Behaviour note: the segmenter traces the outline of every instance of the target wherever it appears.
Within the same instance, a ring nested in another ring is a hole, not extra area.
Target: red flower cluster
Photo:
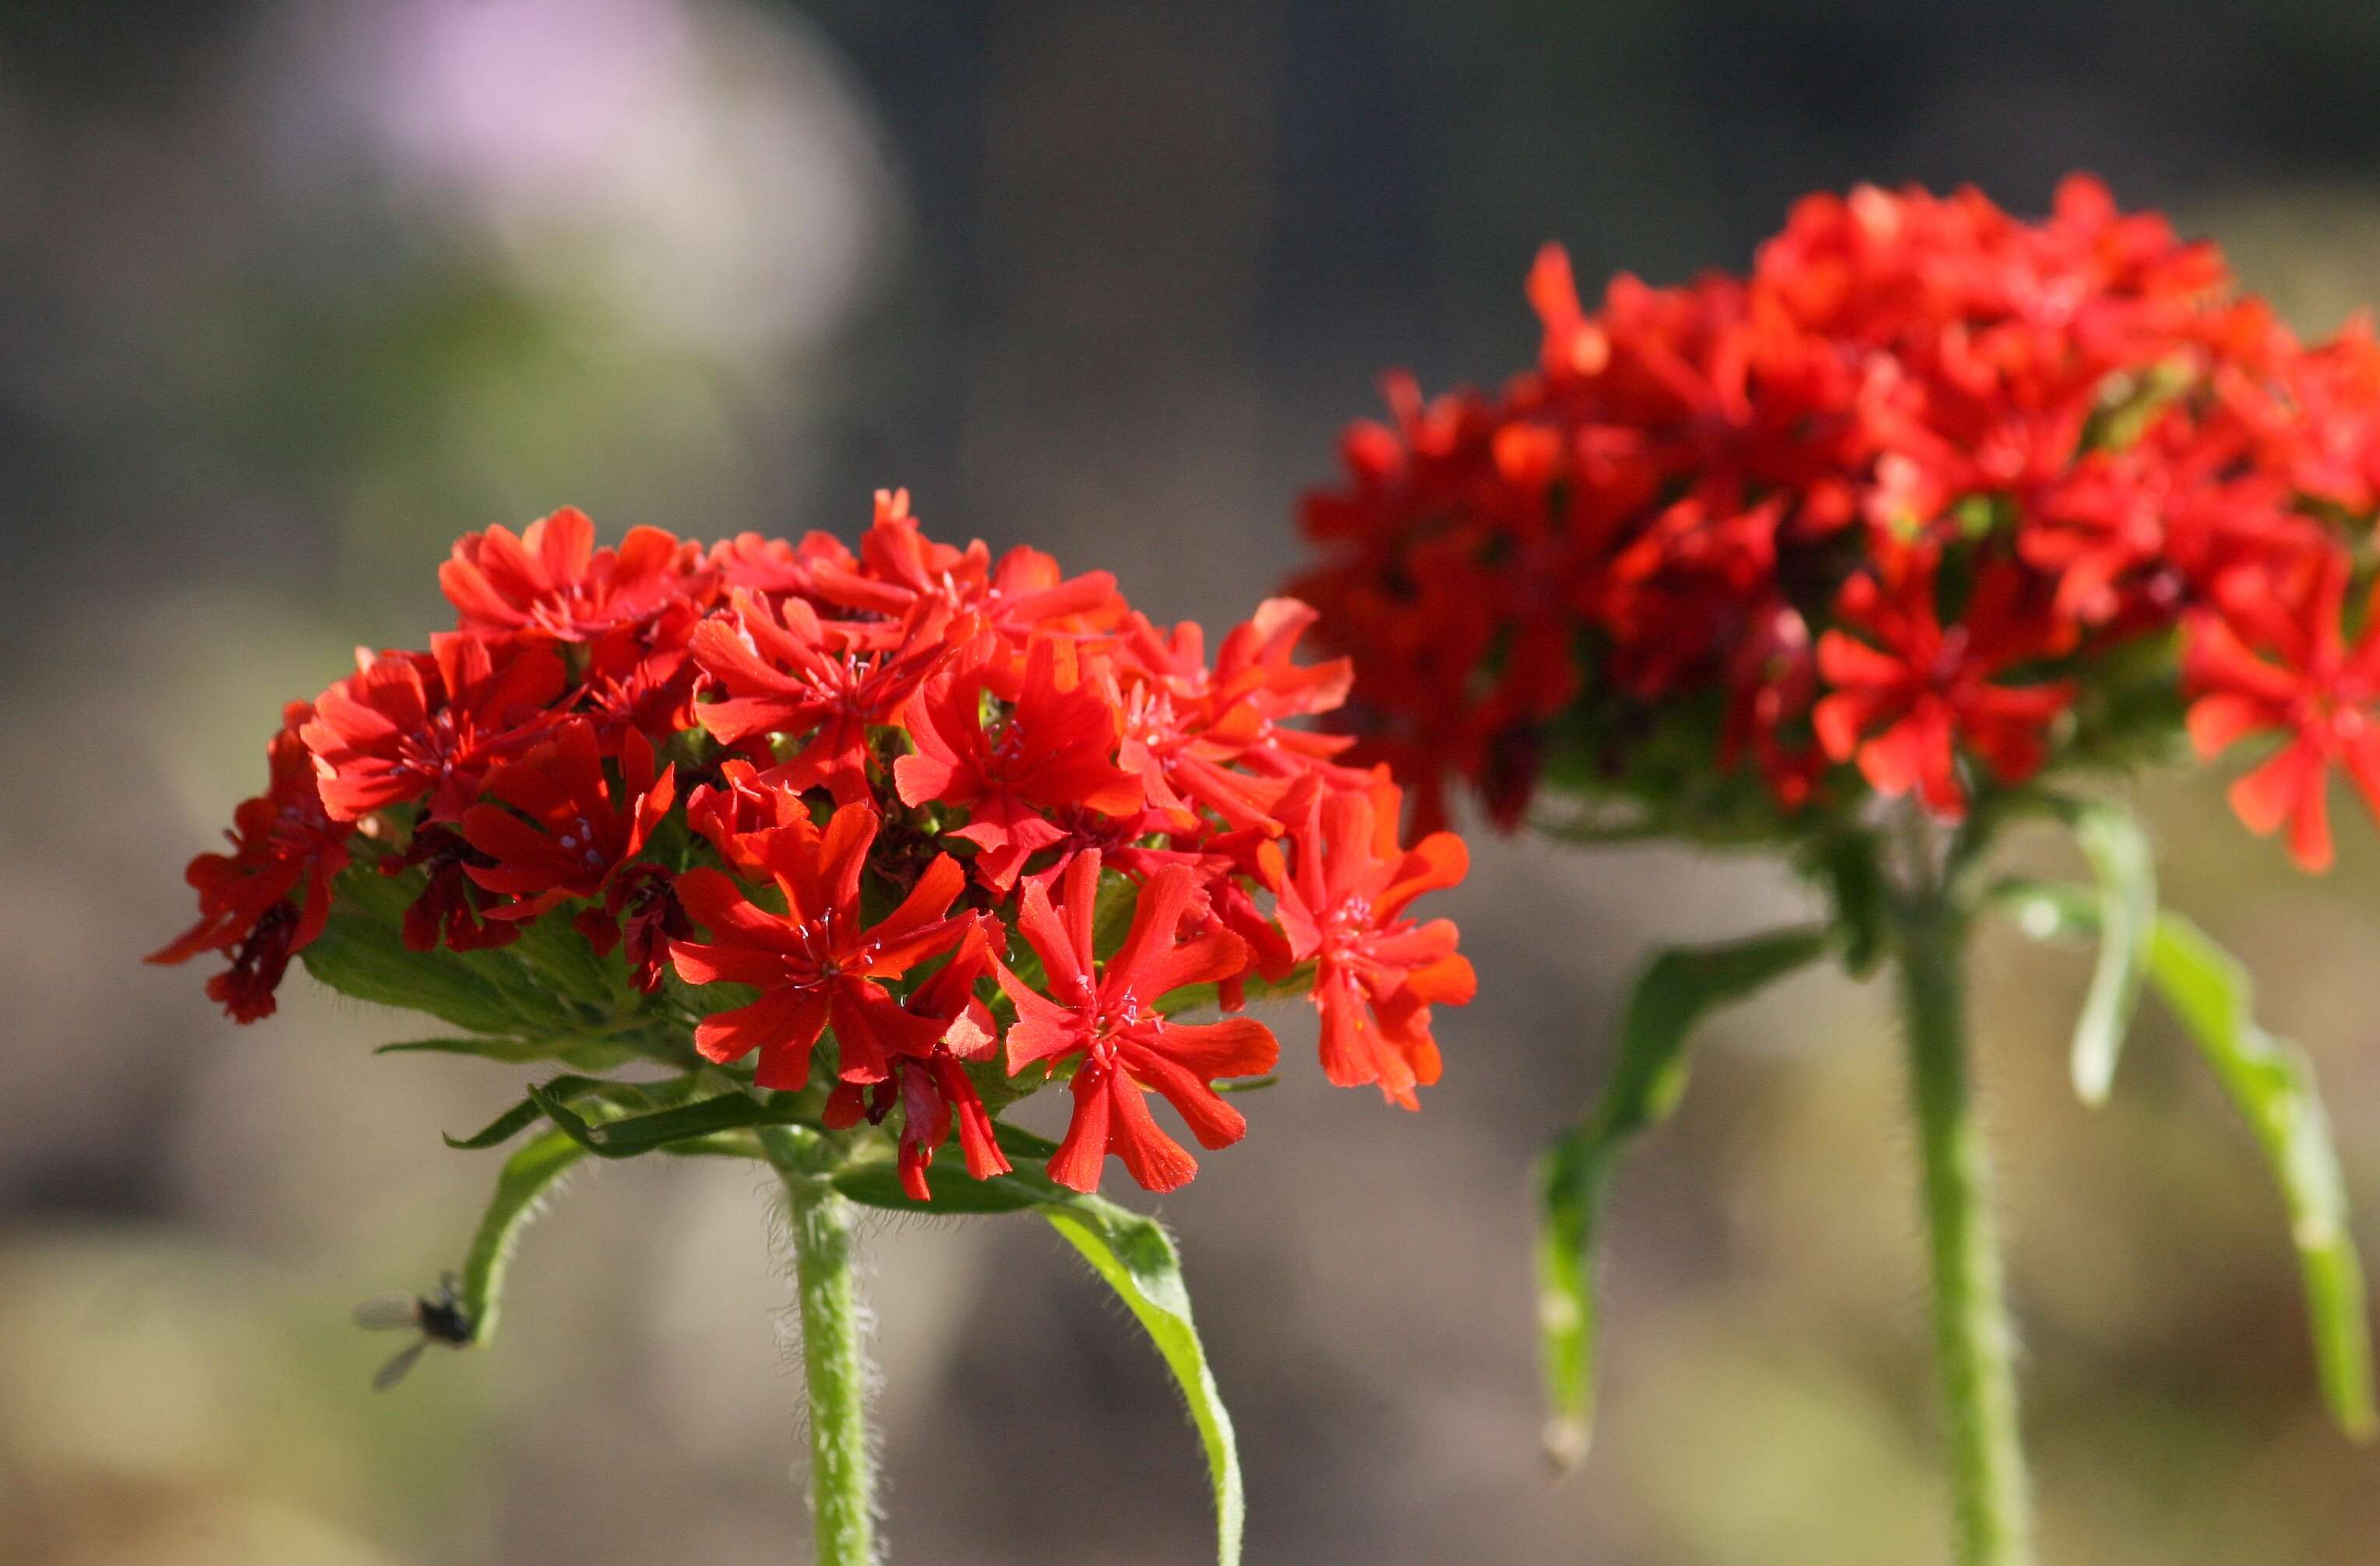
[[[202,917],[153,961],[229,954],[210,991],[243,1022],[269,1014],[287,960],[322,933],[350,856],[414,882],[401,936],[414,952],[499,948],[552,914],[624,971],[654,1007],[688,1019],[699,1054],[723,1065],[750,1061],[756,1087],[801,1089],[822,1039],[834,1044],[824,1124],[844,1127],[901,1109],[900,1173],[925,1200],[928,1164],[953,1131],[977,1178],[1007,1171],[974,1071],[1069,1080],[1076,1110],[1050,1174],[1089,1191],[1111,1152],[1149,1189],[1179,1186],[1196,1165],[1152,1119],[1144,1093],[1166,1099],[1203,1147],[1230,1145],[1245,1125],[1213,1084],[1270,1071],[1279,1049],[1267,1027],[1238,1014],[1250,983],[1311,989],[1332,1082],[1375,1084],[1402,1105],[1439,1074],[1430,1009],[1468,1001],[1473,980],[1451,924],[1407,917],[1413,898],[1463,879],[1463,846],[1444,832],[1401,850],[1395,784],[1340,761],[1347,744],[1296,725],[1344,698],[1347,669],[1293,662],[1311,611],[1278,599],[1225,638],[1210,668],[1196,625],[1160,632],[1101,573],[1066,578],[1045,554],[930,541],[898,495],[883,495],[856,554],[821,533],[795,544],[746,535],[706,550],[647,527],[601,550],[577,511],[463,539],[440,574],[459,622],[427,651],[374,654],[310,705],[292,705],[272,747],[272,790],[238,807],[231,855],[202,855],[190,868]],[[1227,1015],[1187,1024],[1172,1014],[1203,1001]],[[746,987],[723,1003],[695,994],[714,983]]]
[[[2361,321],[2327,343],[2302,345],[2261,299],[2240,293],[2212,246],[2180,242],[2157,214],[2119,212],[2096,182],[2068,179],[2046,222],[2019,222],[1973,190],[1811,196],[1742,277],[1713,274],[1668,289],[1620,276],[1594,311],[1581,306],[1564,253],[1548,247],[1527,283],[1545,332],[1539,364],[1491,397],[1463,391],[1425,402],[1407,377],[1390,381],[1392,424],[1357,423],[1344,440],[1345,483],[1307,498],[1303,521],[1325,557],[1293,589],[1320,611],[1319,637],[1356,656],[1355,716],[1369,753],[1412,770],[1426,821],[1439,819],[1447,774],[1476,785],[1500,824],[1518,820],[1538,783],[1621,797],[1663,829],[1786,834],[1864,795],[1915,793],[1939,816],[1959,816],[1978,788],[2022,784],[2047,765],[2105,753],[2180,682],[2203,754],[2257,733],[2280,735],[2281,751],[2234,790],[2240,815],[2259,832],[2286,824],[2300,863],[2326,864],[2325,775],[2333,759],[2380,801],[2380,649],[2347,609],[2380,502],[2380,346]]]

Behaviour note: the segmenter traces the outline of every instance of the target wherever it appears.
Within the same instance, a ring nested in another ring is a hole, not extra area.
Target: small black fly
[[[477,1324],[460,1299],[456,1276],[447,1272],[433,1294],[385,1293],[366,1301],[356,1308],[353,1318],[359,1327],[374,1330],[412,1329],[421,1336],[388,1361],[373,1378],[373,1390],[384,1392],[402,1381],[430,1343],[436,1342],[457,1348],[469,1345]]]

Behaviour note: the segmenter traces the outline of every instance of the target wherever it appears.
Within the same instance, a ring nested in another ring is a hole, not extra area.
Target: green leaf
[[[1739,1001],[1825,953],[1833,939],[1826,927],[1808,926],[1699,948],[1674,948],[1657,953],[1630,993],[1609,1080],[1592,1112],[1554,1142],[1536,1167],[1541,1204],[1539,1323],[1550,1409],[1545,1441],[1549,1459],[1565,1468],[1583,1459],[1591,1430],[1597,1304],[1594,1283],[1595,1251],[1611,1179],[1627,1141],[1673,1111],[1686,1081],[1685,1044],[1706,1014]]]
[[[448,1147],[460,1150],[478,1150],[500,1145],[536,1122],[545,1112],[537,1097],[539,1092],[566,1103],[592,1094],[631,1110],[653,1109],[682,1094],[678,1084],[630,1084],[572,1074],[553,1076],[478,1132],[465,1138],[443,1137]]]
[[[2097,877],[2097,924],[2100,936],[2092,979],[2072,1039],[2071,1068],[2074,1088],[2083,1103],[2097,1108],[2107,1097],[2147,969],[2156,925],[2157,893],[2153,852],[2145,832],[2129,813],[2110,805],[2090,804],[2068,812],[2076,839]]]
[[[460,1285],[461,1305],[470,1318],[473,1346],[485,1346],[493,1337],[510,1262],[522,1233],[556,1182],[585,1156],[583,1149],[565,1134],[554,1130],[527,1144],[507,1160],[466,1260]]]
[[[719,1132],[764,1126],[808,1123],[815,1112],[794,1095],[771,1095],[766,1101],[735,1091],[650,1113],[592,1123],[574,1111],[565,1098],[532,1085],[528,1093],[546,1117],[587,1151],[609,1159],[628,1159],[680,1140],[703,1137]]]
[[[334,912],[322,935],[300,954],[310,972],[329,987],[367,1002],[427,1012],[470,1032],[519,1037],[552,1037],[578,1034],[590,1020],[504,949],[463,953],[448,950],[417,953],[405,946],[400,930],[404,911],[421,888],[419,871],[394,878],[381,875],[371,863],[358,863],[335,880]]]
[[[1853,977],[1864,977],[1875,969],[1883,950],[1888,916],[1887,891],[1875,833],[1853,828],[1828,832],[1812,845],[1803,862],[1805,872],[1821,883],[1832,906],[1842,965]]]
[[[613,1038],[580,1037],[539,1039],[514,1038],[433,1038],[391,1043],[376,1047],[374,1054],[425,1052],[475,1057],[510,1065],[558,1059],[584,1070],[606,1070],[636,1058],[638,1050]]]
[[[2303,1278],[2322,1390],[2336,1422],[2353,1439],[2368,1439],[2380,1431],[2380,1415],[2375,1413],[2364,1280],[2350,1232],[2345,1182],[2331,1139],[2310,1060],[2298,1046],[2266,1034],[2252,1017],[2252,985],[2243,966],[2189,921],[2168,913],[2158,917],[2151,950],[2151,972],[2161,996],[2195,1038],[2230,1099],[2261,1141],[2283,1194]]]
[[[967,1174],[963,1156],[948,1146],[935,1158],[928,1172],[933,1199],[928,1204],[913,1200],[900,1184],[896,1162],[880,1158],[846,1166],[835,1172],[831,1182],[844,1196],[863,1206],[917,1215],[979,1215],[1015,1211],[1041,1205],[1045,1195],[1027,1184],[1006,1176],[978,1182]]]
[[[319,937],[299,953],[309,972],[321,983],[361,1001],[426,1012],[459,1027],[485,1034],[508,1035],[520,1027],[524,1018],[504,991],[444,953],[411,952],[395,929],[358,913],[334,912]]]
[[[1059,1194],[1040,1205],[1045,1217],[1088,1261],[1139,1321],[1164,1359],[1186,1400],[1207,1456],[1217,1514],[1219,1566],[1238,1566],[1245,1519],[1244,1489],[1232,1424],[1196,1333],[1176,1250],[1171,1238],[1158,1222],[1099,1197],[1051,1187]]]
[[[2361,1441],[2380,1433],[2380,1413],[2376,1413],[2365,1283],[2350,1227],[2346,1184],[2331,1138],[2311,1062],[2300,1047],[2266,1033],[2252,1016],[2252,983],[2244,967],[2190,921],[2169,911],[2155,917],[2147,964],[2148,979],[2199,1047],[2227,1094],[2256,1135],[2279,1187],[2300,1262],[2321,1390],[2334,1419],[2344,1432]],[[2013,881],[1997,891],[2027,934],[2038,940],[2096,935],[2100,921],[2095,900],[2071,886]]]
[[[1006,1203],[1011,1193],[1023,1193],[1107,1281],[1149,1335],[1184,1393],[1207,1457],[1217,1513],[1220,1566],[1235,1566],[1240,1560],[1245,1500],[1232,1427],[1196,1332],[1177,1250],[1160,1224],[1099,1196],[1077,1193],[1050,1180],[1041,1167],[1058,1145],[1019,1126],[996,1122],[994,1134],[1002,1150],[1018,1165],[1014,1172],[990,1182],[953,1182],[938,1165],[931,1176],[936,1196],[930,1208],[904,1201],[898,1206],[911,1211],[1014,1210],[1007,1206],[973,1209],[945,1204],[946,1192],[958,1197],[964,1184],[1001,1193],[991,1199]],[[865,1200],[838,1176],[835,1183],[856,1200]]]

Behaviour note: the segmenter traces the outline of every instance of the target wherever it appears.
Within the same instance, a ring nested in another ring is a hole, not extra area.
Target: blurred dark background
[[[376,1400],[348,1305],[455,1262],[494,1162],[438,1145],[517,1089],[504,1069],[366,1052],[410,1026],[292,983],[280,1018],[240,1031],[211,1015],[194,974],[136,965],[189,917],[178,869],[255,786],[278,704],[337,676],[352,643],[416,644],[443,618],[433,567],[457,532],[577,502],[612,535],[641,521],[696,535],[860,527],[874,486],[909,484],[931,529],[1111,567],[1153,615],[1232,622],[1293,564],[1292,504],[1392,361],[1431,384],[1500,379],[1535,346],[1518,282],[1537,242],[1567,240],[1585,276],[1741,265],[1800,191],[1867,180],[1974,183],[2029,212],[2076,166],[2214,237],[2309,331],[2380,294],[2380,11],[2369,6],[1611,4],[766,4],[759,0],[273,0],[0,9],[0,1560],[27,1566],[519,1566],[799,1559],[795,1386],[778,1358],[764,1192],[740,1169],[622,1167],[583,1176],[526,1244],[502,1341]],[[1490,839],[1453,905],[1484,979],[1480,1002],[1444,1019],[1449,1079],[1412,1118],[1299,1070],[1251,1105],[1254,1134],[1168,1202],[1251,1473],[1250,1562],[1907,1565],[1944,1551],[1895,1043],[1874,995],[1832,979],[1802,980],[1713,1029],[1687,1106],[1633,1166],[1615,1219],[1605,1420],[1585,1474],[1554,1487],[1537,1469],[1524,1163],[1599,1079],[1618,987],[1646,947],[1791,917],[1799,894],[1765,866],[1654,852],[1565,856]],[[2111,1109],[2087,1114],[2062,1086],[2081,962],[1995,942],[1978,989],[2028,1346],[2029,1412],[2052,1561],[2363,1564],[2380,1537],[2380,1460],[2333,1437],[2314,1403],[2282,1219],[2252,1148],[2169,1025],[2145,1020]],[[1196,1446],[1137,1332],[1041,1226],[1016,1220],[887,1228],[873,1240],[893,1558],[912,1563],[1193,1563],[1211,1557]],[[2357,823],[2333,877],[2306,881],[2228,822],[2213,779],[2151,781],[2168,890],[2256,963],[2270,1018],[2316,1051],[2374,1250],[2380,1250],[2380,1052],[2368,990],[2380,914],[2380,845]]]

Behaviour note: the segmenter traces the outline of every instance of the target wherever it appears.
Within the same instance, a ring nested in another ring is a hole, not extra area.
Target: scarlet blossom
[[[1419,1108],[1414,1088],[1439,1081],[1441,1057],[1431,1030],[1433,1004],[1465,1005],[1476,990],[1472,965],[1458,953],[1456,927],[1443,918],[1418,925],[1403,915],[1417,896],[1460,883],[1467,870],[1467,852],[1459,837],[1441,831],[1402,851],[1396,842],[1398,795],[1390,784],[1378,792],[1340,791],[1310,797],[1290,865],[1279,844],[1268,842],[1258,850],[1260,875],[1276,900],[1289,960],[1317,964],[1312,1000],[1319,1014],[1321,1060],[1326,1078],[1338,1086],[1377,1083],[1387,1099],[1409,1110]]]
[[[376,868],[382,875],[395,877],[419,867],[426,869],[425,888],[407,910],[401,925],[402,939],[408,950],[430,953],[443,944],[451,951],[465,952],[499,948],[517,940],[523,929],[518,922],[488,917],[492,897],[466,873],[469,868],[493,864],[451,826],[427,824],[417,831],[404,849],[383,856]]]
[[[578,922],[584,934],[591,928],[600,932],[616,927],[622,952],[633,982],[647,994],[659,991],[671,966],[670,949],[674,942],[691,938],[695,932],[691,919],[676,897],[672,873],[660,865],[639,860],[618,867],[604,884],[601,924],[590,909]],[[590,945],[602,952],[610,935],[589,934]]]
[[[2009,668],[2043,655],[2046,637],[2019,601],[2024,584],[2012,569],[1986,573],[1962,622],[1946,629],[1936,613],[1934,574],[1917,567],[1886,584],[1872,577],[1856,577],[1844,590],[1843,621],[1876,639],[1875,643],[1829,630],[1817,646],[1818,671],[1833,690],[1814,708],[1813,720],[1821,743],[1835,760],[1855,759],[1871,785],[1887,797],[1917,791],[1929,807],[1947,818],[1962,814],[1966,796],[1955,769],[1959,749],[1972,750],[2001,783],[2020,783],[2039,769],[2047,752],[2046,724],[2070,701],[2073,687],[2062,682],[2022,686],[1998,683]]]
[[[461,539],[440,571],[441,586],[459,614],[461,630],[484,635],[518,634],[567,644],[589,641],[616,627],[642,623],[688,597],[688,578],[696,574],[699,550],[654,527],[631,528],[618,548],[595,549],[593,524],[581,511],[566,506],[528,526],[519,537],[499,525]]]
[[[1255,617],[1228,634],[1209,672],[1201,628],[1191,623],[1177,626],[1169,637],[1138,614],[1128,621],[1122,648],[1140,678],[1121,703],[1124,725],[1119,761],[1140,776],[1150,806],[1176,815],[1204,806],[1234,830],[1280,831],[1273,813],[1293,782],[1348,748],[1353,738],[1290,727],[1287,721],[1329,710],[1343,702],[1353,673],[1345,659],[1309,666],[1293,662],[1294,644],[1315,618],[1313,610],[1293,600],[1276,599],[1260,605]]]
[[[968,823],[948,833],[978,846],[978,873],[994,890],[1007,889],[1031,856],[1058,843],[1066,834],[1041,812],[1069,806],[1116,816],[1139,809],[1145,794],[1142,780],[1115,762],[1122,730],[1116,710],[1083,674],[1074,643],[1051,635],[1036,635],[1028,645],[1021,684],[1007,714],[986,720],[982,710],[999,675],[998,662],[978,649],[927,681],[908,712],[908,724],[917,753],[898,759],[893,772],[900,799],[911,807],[938,802],[967,809]]]
[[[1141,889],[1123,947],[1102,965],[1093,947],[1100,856],[1087,851],[1069,865],[1057,903],[1038,882],[1025,887],[1017,928],[1043,965],[1047,994],[1003,966],[1000,982],[1018,1012],[1006,1038],[1011,1074],[1038,1062],[1073,1062],[1074,1111],[1061,1146],[1047,1165],[1050,1178],[1077,1191],[1095,1191],[1106,1157],[1115,1154],[1142,1187],[1160,1192],[1178,1188],[1196,1174],[1196,1161],[1156,1124],[1141,1095],[1153,1090],[1173,1106],[1203,1147],[1226,1147],[1245,1135],[1245,1120],[1210,1085],[1219,1078],[1261,1075],[1275,1065],[1279,1044],[1264,1025],[1242,1016],[1208,1024],[1174,1023],[1159,1008],[1167,996],[1185,986],[1217,982],[1245,965],[1247,947],[1237,936],[1215,928],[1182,939],[1178,932],[1194,896],[1193,877],[1179,867],[1162,871]]]
[[[693,703],[700,671],[691,657],[690,639],[703,614],[693,602],[679,602],[642,625],[616,626],[590,643],[575,705],[597,723],[607,752],[616,751],[621,736],[631,729],[654,738],[694,728]]]
[[[728,615],[708,620],[694,632],[693,657],[722,698],[698,704],[694,712],[705,730],[722,744],[738,745],[768,734],[783,734],[803,742],[782,775],[795,789],[823,783],[841,805],[867,796],[867,750],[871,727],[889,723],[946,651],[936,625],[927,620],[908,625],[895,644],[876,647],[873,631],[821,621],[807,601],[788,599],[781,611],[740,590]]]
[[[351,826],[333,819],[323,806],[312,763],[298,735],[314,710],[302,701],[285,707],[282,727],[269,746],[270,782],[266,794],[241,802],[229,832],[232,854],[205,853],[191,860],[186,879],[199,895],[200,917],[184,934],[145,960],[173,965],[205,952],[225,952],[232,959],[230,968],[208,980],[207,992],[236,1022],[251,1022],[274,1014],[276,989],[291,956],[319,937],[332,911],[331,882],[348,864]]]
[[[756,1103],[832,1137],[823,1146],[863,1162],[881,1123],[904,1189],[923,1203],[964,1171],[978,1182],[1012,1172],[995,1105],[1068,1080],[1076,1109],[1055,1173],[1088,1190],[1111,1149],[1144,1184],[1171,1189],[1196,1167],[1141,1102],[1148,1090],[1169,1098],[1208,1147],[1236,1138],[1245,1123],[1211,1085],[1271,1065],[1273,1037],[1252,1022],[1172,1023],[1159,1007],[1200,1003],[1235,1014],[1251,989],[1328,986],[1333,1062],[1351,1026],[1380,1058],[1366,1070],[1394,1096],[1437,1070],[1429,1004],[1459,998],[1451,925],[1412,923],[1395,889],[1370,925],[1340,908],[1298,946],[1283,929],[1300,904],[1265,882],[1265,851],[1291,876],[1371,874],[1332,841],[1346,796],[1378,797],[1366,851],[1439,882],[1461,871],[1441,840],[1398,850],[1393,797],[1320,721],[1349,697],[1349,663],[1300,658],[1314,611],[1276,598],[1212,645],[1196,624],[1158,630],[1101,571],[1070,575],[1047,554],[929,539],[901,492],[885,492],[855,549],[820,532],[793,542],[747,534],[704,547],[643,528],[604,550],[574,511],[465,539],[443,573],[461,622],[421,650],[369,654],[274,742],[273,793],[240,807],[231,855],[200,856],[191,869],[202,919],[159,960],[221,949],[233,965],[211,988],[243,1020],[269,1014],[291,953],[323,939],[311,968],[332,985],[383,1001],[418,977],[449,1026],[489,1029],[488,1052],[601,1071],[607,1056],[749,1065]],[[350,847],[411,897],[401,914],[368,898],[331,918]],[[1096,910],[1105,894],[1133,930],[1102,964]],[[834,1065],[825,1093],[786,1097],[807,1085],[821,1044]],[[708,1066],[638,1090],[701,1093]],[[452,987],[435,984],[439,965],[461,956]]]
[[[962,923],[943,917],[965,880],[955,860],[939,856],[899,906],[872,928],[863,924],[860,908],[860,879],[880,822],[872,807],[856,803],[838,808],[822,832],[805,819],[765,834],[755,852],[787,906],[781,914],[753,903],[729,875],[702,868],[680,874],[674,885],[689,919],[710,932],[710,942],[678,941],[670,951],[678,977],[694,986],[722,982],[755,986],[763,992],[754,1003],[706,1017],[696,1031],[696,1047],[705,1057],[723,1064],[759,1051],[754,1081],[766,1088],[800,1088],[808,1079],[810,1053],[832,1021],[840,1050],[839,1075],[855,1083],[884,1080],[891,1054],[924,1052],[948,1030],[944,1021],[910,1014],[882,986],[952,946],[965,934]]]
[[[1579,798],[1594,819],[1718,842],[1815,839],[1854,825],[1866,799],[1908,795],[1942,818],[2061,767],[2138,751],[2138,728],[2163,709],[2142,682],[2173,675],[2174,632],[2214,616],[2240,631],[2258,603],[2367,550],[2380,491],[2380,346],[2362,324],[2311,346],[2233,279],[2213,246],[2182,240],[2157,213],[2122,212],[2097,181],[2073,176],[2040,222],[2017,219],[1975,191],[1860,188],[1801,200],[1744,271],[1659,288],[1623,275],[1584,300],[1566,255],[1548,247],[1525,282],[1542,330],[1536,360],[1496,390],[1425,396],[1408,376],[1388,379],[1389,419],[1353,424],[1342,443],[1342,481],[1305,497],[1302,519],[1321,557],[1293,587],[1318,613],[1317,639],[1354,659],[1354,686],[1338,722],[1360,741],[1346,762],[1389,761],[1413,788],[1419,827],[1443,820],[1449,782],[1469,784],[1499,827],[1518,825],[1547,785]],[[2250,794],[2251,824],[2277,818]]]
[[[1119,602],[1112,576],[1101,571],[1064,579],[1051,557],[1028,549],[1011,550],[995,565],[979,540],[964,550],[929,540],[910,509],[908,492],[876,492],[874,522],[863,536],[857,562],[819,557],[808,568],[808,589],[826,602],[901,621],[922,613],[965,613],[973,624],[989,626],[1007,636],[1020,637],[1037,628],[1099,629],[1111,620]]]
[[[831,1093],[823,1119],[830,1128],[848,1128],[863,1118],[880,1124],[897,1103],[903,1112],[896,1167],[905,1190],[914,1201],[931,1201],[928,1167],[955,1125],[969,1177],[980,1181],[1013,1171],[1013,1167],[998,1145],[993,1123],[965,1063],[994,1055],[999,1038],[990,1012],[975,995],[976,984],[993,968],[992,941],[998,923],[981,915],[972,919],[953,958],[921,984],[905,1006],[913,1014],[946,1024],[945,1031],[927,1053],[889,1056],[890,1076],[867,1086],[841,1080]]]
[[[614,876],[630,866],[674,800],[674,768],[663,769],[656,778],[651,747],[639,734],[630,734],[618,760],[618,783],[607,776],[593,724],[576,717],[560,724],[552,736],[491,773],[485,785],[492,801],[471,807],[460,827],[468,844],[493,863],[467,866],[466,872],[478,886],[514,899],[490,911],[491,918],[514,921],[530,920],[568,900],[605,898]],[[584,910],[573,922],[599,954],[608,954],[619,940],[618,907]]]
[[[729,759],[721,764],[719,783],[697,784],[686,799],[687,824],[710,843],[725,865],[746,879],[765,881],[769,875],[761,856],[768,832],[810,819],[799,791],[783,786],[781,779],[763,773],[742,759]]]
[[[488,770],[504,756],[524,748],[544,734],[551,706],[566,684],[561,662],[544,647],[497,645],[460,633],[432,636],[431,654],[359,655],[358,673],[334,685],[320,697],[301,735],[321,778],[322,799],[334,817],[349,821],[380,808],[426,800],[431,821],[457,820],[476,799]]]
[[[779,597],[815,593],[815,567],[825,563],[851,571],[859,565],[856,556],[832,535],[812,530],[796,544],[783,539],[771,539],[755,532],[745,532],[714,544],[706,560],[722,592],[732,595],[736,589]]]
[[[2229,800],[2249,829],[2265,834],[2286,827],[2289,854],[2301,868],[2314,872],[2327,868],[2334,856],[2326,799],[2332,766],[2341,768],[2374,813],[2380,815],[2380,616],[2367,599],[2361,633],[2350,643],[2343,628],[2349,585],[2345,562],[2329,561],[2310,590],[2282,603],[2267,602],[2246,613],[2204,613],[2192,621],[2185,661],[2186,685],[2195,698],[2188,711],[2189,732],[2199,756],[2209,759],[2244,738],[2269,732],[2282,735],[2281,747],[2230,786]]]

